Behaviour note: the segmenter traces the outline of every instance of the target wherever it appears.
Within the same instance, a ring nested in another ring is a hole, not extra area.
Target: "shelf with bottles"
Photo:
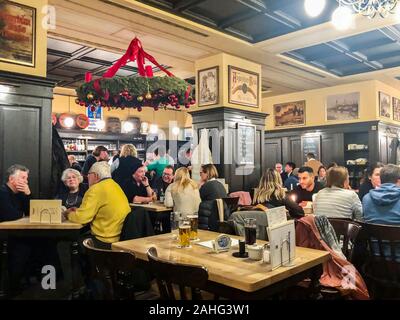
[[[72,153],[73,152],[86,152],[86,140],[82,139],[62,139],[65,151],[68,152]]]

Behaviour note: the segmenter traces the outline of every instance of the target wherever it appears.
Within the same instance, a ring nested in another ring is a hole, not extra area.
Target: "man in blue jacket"
[[[381,182],[381,186],[378,188],[370,190],[368,194],[366,194],[362,201],[363,205],[363,213],[365,222],[378,224],[393,225],[400,225],[400,167],[390,164],[383,167],[380,174]]]

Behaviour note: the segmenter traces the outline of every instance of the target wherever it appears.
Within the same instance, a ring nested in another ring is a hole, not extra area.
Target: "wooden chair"
[[[222,199],[227,207],[228,207],[230,214],[231,214],[237,210],[239,206],[239,197],[225,197],[227,198],[222,198]]]
[[[180,300],[188,300],[187,288],[190,288],[192,300],[202,300],[201,290],[206,288],[206,284],[208,280],[208,270],[203,266],[199,266],[179,263],[165,260],[158,257],[156,248],[153,247],[148,250],[147,254],[151,270],[156,279],[160,295],[162,300],[177,300],[173,286],[174,284],[178,286],[179,292]]]
[[[361,229],[361,225],[360,225],[353,221],[349,219],[329,218],[328,219],[334,229],[338,239],[342,244],[342,251],[348,260],[348,261],[352,262],[353,256],[353,249],[358,235]]]
[[[134,287],[131,280],[134,273],[137,269],[137,265],[135,255],[132,253],[124,251],[116,251],[99,249],[95,248],[92,239],[88,238],[83,241],[83,244],[87,251],[92,269],[92,274],[93,278],[99,280],[103,287],[104,287],[102,291],[103,299],[110,300],[114,300],[131,299],[135,300]]]
[[[361,242],[365,244],[366,249],[364,262],[362,263],[361,272],[366,282],[372,298],[377,299],[400,299],[400,227],[376,224],[361,223],[362,229],[358,242]]]

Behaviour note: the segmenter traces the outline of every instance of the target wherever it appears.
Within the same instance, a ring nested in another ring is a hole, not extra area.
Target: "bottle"
[[[160,202],[162,202],[163,204],[165,197],[164,192],[162,188],[161,190],[160,195]]]

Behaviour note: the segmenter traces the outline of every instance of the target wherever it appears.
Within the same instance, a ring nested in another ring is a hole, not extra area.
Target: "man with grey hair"
[[[25,215],[29,215],[29,204],[31,192],[29,187],[28,180],[29,170],[24,166],[16,164],[8,168],[6,175],[6,183],[0,187],[0,222],[17,220],[21,218]]]
[[[400,225],[400,167],[392,164],[383,166],[380,173],[381,184],[378,188],[370,190],[368,194],[365,195],[362,202],[365,222],[372,223],[390,225]]]
[[[106,249],[111,249],[111,243],[119,241],[122,228],[125,218],[131,211],[127,198],[121,188],[111,177],[111,169],[107,162],[95,162],[90,169],[88,175],[89,188],[83,198],[82,203],[79,208],[70,208],[64,213],[68,220],[77,223],[86,224],[91,223],[91,233],[96,247]]]

